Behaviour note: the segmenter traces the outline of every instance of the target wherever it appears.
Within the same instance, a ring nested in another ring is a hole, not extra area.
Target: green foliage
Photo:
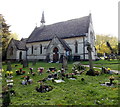
[[[8,44],[10,32],[9,29],[10,26],[7,25],[3,16],[1,14],[0,16],[0,24],[2,28],[1,30],[2,30],[0,35],[2,38],[2,58],[5,59],[6,55],[6,49]]]
[[[96,45],[97,53],[104,55],[102,54],[106,53],[110,54],[111,52],[110,48],[105,44],[108,42],[109,42],[112,48],[114,53],[118,53],[118,38],[116,37],[111,36],[107,35],[96,35]]]
[[[6,50],[9,43],[12,38],[18,39],[17,38],[17,34],[14,33],[10,33],[9,29],[10,27],[6,22],[3,16],[2,15],[1,13],[0,16],[0,23],[1,29],[0,34],[0,38],[2,38],[2,57],[4,61],[6,58]]]
[[[98,76],[91,76],[85,75],[85,74],[88,69],[81,75],[77,75],[77,79],[75,80],[73,80],[65,79],[65,82],[61,83],[54,83],[51,81],[46,81],[45,84],[50,85],[53,87],[53,90],[49,92],[44,93],[40,93],[35,90],[35,87],[40,85],[37,82],[38,80],[43,79],[43,78],[48,76],[48,72],[47,74],[46,71],[49,67],[55,67],[59,70],[62,65],[58,63],[53,63],[37,62],[36,65],[33,66],[32,63],[29,63],[29,68],[23,68],[24,71],[26,71],[26,74],[18,76],[16,76],[15,71],[17,69],[21,68],[22,66],[20,63],[12,63],[13,73],[14,86],[13,89],[15,90],[16,94],[15,96],[11,96],[11,106],[16,105],[22,106],[25,105],[35,106],[40,105],[83,105],[117,105],[119,100],[118,99],[118,89],[117,84],[113,87],[109,87],[101,86],[100,83],[108,82],[109,80],[109,74],[105,74]],[[31,79],[33,79],[33,84],[28,85],[24,86],[19,83],[23,80],[20,78],[28,74],[30,66],[31,67],[33,67],[33,70],[36,74],[37,75],[33,76],[29,74]],[[44,67],[45,69],[43,74],[42,75],[38,75],[37,72],[37,68],[39,67]],[[68,69],[67,73],[72,72],[71,70],[73,66],[72,62],[68,64]],[[6,79],[3,77],[2,84],[2,85],[6,84]],[[112,75],[116,78],[118,78],[119,75]],[[6,64],[3,65],[4,70],[6,69]],[[81,81],[82,78],[84,78],[84,81]],[[5,72],[5,70],[3,73],[3,76],[4,76]],[[16,64],[19,66],[15,67]]]
[[[118,47],[118,55],[120,55],[120,42],[119,40]]]

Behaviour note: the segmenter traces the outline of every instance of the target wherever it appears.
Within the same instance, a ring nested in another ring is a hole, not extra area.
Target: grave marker
[[[88,41],[86,45],[87,47],[89,60],[89,66],[90,68],[88,72],[86,73],[89,75],[93,75],[94,76],[95,75],[93,67],[92,56],[92,48],[90,43]]]
[[[64,68],[66,71],[67,67],[67,57],[65,56],[63,56],[63,59],[62,68]]]
[[[12,70],[11,63],[9,60],[7,63],[7,70],[5,71],[11,71]]]
[[[23,60],[23,68],[28,67],[28,61],[27,60]]]

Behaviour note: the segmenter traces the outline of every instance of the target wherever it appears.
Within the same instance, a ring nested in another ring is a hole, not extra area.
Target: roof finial
[[[91,16],[91,10],[89,10],[89,16]]]
[[[37,23],[35,23],[35,28],[37,28]]]
[[[43,10],[41,21],[42,25],[45,23],[44,12]]]

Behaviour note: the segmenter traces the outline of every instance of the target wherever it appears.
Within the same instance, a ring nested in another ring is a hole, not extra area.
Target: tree
[[[7,24],[6,23],[6,22],[2,14],[0,14],[0,26],[1,28],[0,35],[2,46],[2,60],[5,60],[6,58],[6,50],[10,41],[12,38],[16,38],[17,37],[15,33],[14,35],[10,32],[9,28],[11,27]]]
[[[118,55],[120,55],[120,42],[119,40],[118,47]]]
[[[10,40],[13,38],[17,40],[18,40],[18,34],[16,33],[11,33],[10,36]]]
[[[1,35],[0,35],[2,38],[2,59],[4,60],[6,56],[6,49],[8,44],[10,32],[9,29],[10,26],[6,24],[4,17],[0,14],[0,23],[2,28],[1,31]]]
[[[114,53],[118,53],[118,38],[116,37],[111,36],[107,35],[96,35],[96,47],[98,55],[100,54],[101,55],[105,54],[103,53],[111,54],[111,50],[110,49],[107,45],[107,44],[110,45],[107,43],[110,43],[112,50]]]

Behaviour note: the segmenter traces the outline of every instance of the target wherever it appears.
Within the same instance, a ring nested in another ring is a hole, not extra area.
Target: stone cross
[[[11,71],[12,70],[11,63],[9,60],[7,63],[7,71]]]
[[[93,66],[92,57],[91,51],[92,53],[92,50],[91,45],[88,41],[86,45],[87,45],[88,54],[89,60],[89,64],[90,70],[93,70]]]
[[[67,57],[65,56],[63,56],[63,59],[62,68],[67,69]]]

